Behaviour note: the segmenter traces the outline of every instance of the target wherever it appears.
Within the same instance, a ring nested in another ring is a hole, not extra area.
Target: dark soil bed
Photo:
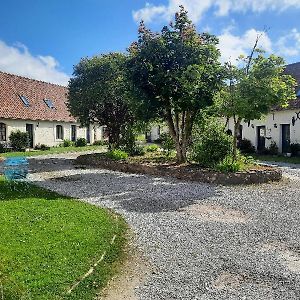
[[[265,183],[273,181],[280,181],[282,178],[282,171],[279,169],[271,167],[258,165],[246,171],[233,173],[223,173],[203,168],[198,165],[188,164],[181,164],[179,165],[173,162],[165,162],[157,163],[146,160],[138,159],[136,163],[134,160],[115,161],[108,158],[103,154],[90,154],[79,156],[76,160],[76,164],[81,165],[88,165],[121,172],[131,173],[146,174],[158,176],[170,176],[179,179],[227,185],[248,184],[254,184]]]

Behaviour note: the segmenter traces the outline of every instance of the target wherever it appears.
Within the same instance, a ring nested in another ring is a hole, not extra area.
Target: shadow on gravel
[[[49,172],[57,171],[68,170],[74,169],[73,163],[75,159],[57,158],[42,158],[44,159],[38,158],[29,158],[29,163],[30,173]]]
[[[149,176],[114,172],[103,170],[95,170],[95,173],[90,170],[84,171],[79,171],[75,174],[52,178],[45,181],[43,185],[67,195],[78,198],[93,198],[92,202],[100,204],[104,201],[112,201],[115,207],[123,209],[130,212],[151,213],[174,211],[190,205],[194,204],[196,200],[203,200],[215,195],[215,186],[206,184],[178,180],[167,178],[161,178]]]

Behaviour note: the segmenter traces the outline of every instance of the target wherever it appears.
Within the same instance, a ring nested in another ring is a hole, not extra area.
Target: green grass
[[[26,157],[33,156],[44,155],[51,154],[55,154],[73,152],[78,152],[94,150],[97,150],[106,149],[102,146],[97,146],[91,145],[93,146],[77,147],[73,146],[69,147],[53,147],[48,150],[45,151],[37,150],[25,152],[12,152],[2,153],[1,152],[0,157],[7,157],[26,156]]]
[[[280,162],[295,164],[300,164],[300,157],[287,157],[281,156],[263,155],[253,155],[255,159],[259,160],[260,161]]]
[[[93,299],[97,292],[106,285],[107,281],[114,275],[124,254],[123,250],[126,242],[125,235],[127,228],[123,219],[107,210],[65,197],[32,185],[27,185],[23,183],[10,183],[0,178],[0,299],[11,300],[25,299],[40,300],[79,299],[77,300]],[[79,278],[88,271],[93,264],[101,257],[105,250],[106,255],[103,261],[96,268],[93,274],[81,282],[78,286],[70,295],[65,294],[69,287]],[[111,240],[116,233],[117,237],[112,246]],[[4,292],[4,299],[1,294],[1,285]]]

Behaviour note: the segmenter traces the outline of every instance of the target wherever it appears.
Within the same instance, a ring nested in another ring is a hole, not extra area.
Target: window
[[[4,123],[0,123],[0,141],[6,141],[6,125]]]
[[[74,142],[76,141],[77,131],[76,125],[71,125],[71,141]]]
[[[299,96],[300,98],[300,88],[296,94],[298,98]]]
[[[61,125],[57,125],[56,128],[56,139],[59,140],[63,140],[63,127]]]
[[[44,99],[44,101],[49,108],[54,109],[55,108],[53,103],[51,99]]]
[[[30,106],[29,100],[24,96],[23,95],[19,95],[20,98],[25,106],[28,107]]]

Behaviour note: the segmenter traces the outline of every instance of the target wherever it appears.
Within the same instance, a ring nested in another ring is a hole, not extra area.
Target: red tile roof
[[[71,122],[76,122],[75,118],[71,116],[66,105],[68,89],[66,87],[31,79],[3,72],[0,71],[0,118],[11,119],[36,120],[58,121]],[[44,101],[44,99],[51,99],[54,105],[55,109],[49,108]],[[20,98],[21,95],[26,97],[29,101],[30,105],[26,107]]]

